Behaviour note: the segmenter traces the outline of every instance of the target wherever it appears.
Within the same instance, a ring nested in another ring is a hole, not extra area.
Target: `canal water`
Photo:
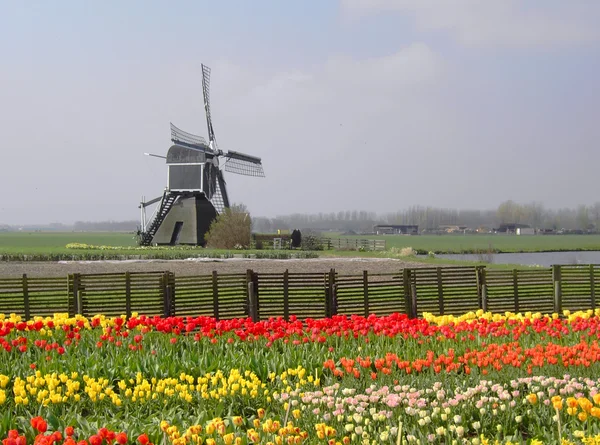
[[[554,265],[596,264],[600,264],[600,251],[574,251],[570,252],[545,252],[521,253],[475,254],[440,254],[435,257],[463,261],[480,261],[489,262],[495,264],[515,264],[546,267]]]

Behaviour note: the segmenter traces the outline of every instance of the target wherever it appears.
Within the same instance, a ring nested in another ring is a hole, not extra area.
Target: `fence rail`
[[[353,250],[376,251],[384,251],[386,248],[386,240],[380,239],[337,238],[321,237],[316,240],[323,250]],[[291,249],[291,240],[288,235],[279,237],[275,235],[268,238],[262,237],[253,241],[255,248],[266,249]]]
[[[321,242],[324,248],[328,250],[334,249],[339,250],[350,249],[355,250],[382,251],[386,249],[386,240],[370,239],[344,238],[322,238]]]
[[[245,273],[190,276],[178,276],[168,271],[97,274],[73,274],[63,278],[43,278],[23,276],[18,278],[0,278],[0,313],[14,313],[28,320],[36,316],[50,316],[57,312],[90,316],[101,314],[109,316],[139,314],[169,316],[210,316],[220,319],[251,317],[254,321],[274,317],[321,318],[338,314],[383,315],[398,312],[417,318],[425,312],[454,315],[481,309],[494,312],[561,312],[565,309],[584,310],[597,308],[596,296],[600,291],[600,264],[581,266],[564,265],[530,270],[502,270],[480,267],[432,267],[400,270],[396,273],[372,274],[365,270],[360,274],[339,274],[334,269],[321,273],[259,273],[249,270]]]

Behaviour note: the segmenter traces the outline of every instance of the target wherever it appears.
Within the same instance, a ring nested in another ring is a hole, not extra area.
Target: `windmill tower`
[[[171,140],[173,144],[169,149],[166,156],[149,155],[166,159],[167,171],[167,185],[164,190],[163,195],[149,201],[142,200],[139,206],[141,214],[140,245],[175,245],[180,244],[205,246],[204,236],[217,215],[230,205],[223,171],[249,176],[264,177],[261,159],[247,154],[233,151],[225,152],[218,148],[213,128],[210,107],[210,68],[202,64],[202,82],[205,112],[208,131],[208,143],[204,137],[185,132],[171,123]],[[151,218],[146,218],[146,208],[158,203]]]

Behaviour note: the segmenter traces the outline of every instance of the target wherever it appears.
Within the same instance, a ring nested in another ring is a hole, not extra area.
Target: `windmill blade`
[[[210,76],[211,72],[210,68],[202,64],[202,85],[206,118],[207,119],[207,123],[209,139],[209,144],[212,143],[210,148],[216,149],[216,140],[213,129],[212,122],[210,106]]]
[[[261,158],[234,151],[229,151],[224,156],[226,160],[224,167],[225,171],[242,175],[258,177],[265,177],[261,159]]]
[[[182,143],[189,146],[194,146],[194,148],[200,148],[204,150],[208,149],[208,145],[205,139],[201,136],[195,135],[184,131],[180,129],[171,123],[171,140],[176,143]]]

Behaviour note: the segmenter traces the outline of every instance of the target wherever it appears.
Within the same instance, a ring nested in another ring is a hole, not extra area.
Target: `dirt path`
[[[195,260],[151,260],[68,262],[0,262],[0,277],[14,277],[24,275],[42,277],[65,276],[71,273],[109,273],[153,271],[170,271],[178,275],[200,275],[209,274],[215,270],[220,273],[240,273],[250,269],[257,272],[270,273],[284,272],[287,268],[290,272],[325,272],[334,267],[339,273],[347,274],[360,273],[366,269],[371,273],[392,273],[404,268],[432,267],[426,264],[395,259],[363,258],[334,258],[275,260],[237,259],[221,260],[209,259]]]

